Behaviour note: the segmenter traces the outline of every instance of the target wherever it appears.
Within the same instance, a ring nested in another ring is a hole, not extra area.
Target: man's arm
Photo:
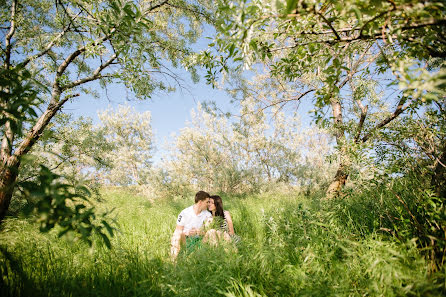
[[[184,226],[177,225],[175,230],[172,236],[171,243],[171,256],[173,260],[175,260],[180,250],[180,246],[182,237],[183,236]]]

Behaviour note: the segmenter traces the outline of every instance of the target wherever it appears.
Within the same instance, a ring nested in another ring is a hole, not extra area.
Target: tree
[[[90,118],[83,118],[73,119],[73,116],[63,113],[57,114],[27,156],[22,161],[13,200],[9,208],[9,213],[15,213],[38,203],[33,195],[27,196],[22,194],[28,192],[21,185],[28,185],[28,181],[36,181],[41,173],[40,164],[44,164],[53,174],[60,176],[65,183],[72,186],[86,185],[96,196],[100,196],[99,188],[105,184],[122,185],[146,183],[151,168],[152,146],[152,132],[150,124],[150,112],[139,112],[129,106],[120,106],[115,110],[110,108],[100,113],[99,117],[101,122],[95,126]]]
[[[267,103],[264,107],[298,102],[312,95],[313,110],[316,121],[330,127],[336,139],[339,155],[339,167],[328,190],[329,197],[338,193],[347,180],[351,164],[350,153],[365,146],[372,146],[377,132],[389,126],[396,118],[414,111],[426,105],[444,100],[446,86],[444,60],[446,56],[446,38],[444,34],[446,23],[446,9],[443,1],[328,1],[324,2],[314,1],[236,1],[220,0],[218,4],[218,24],[219,32],[213,44],[220,57],[210,51],[204,52],[200,57],[202,63],[209,69],[208,78],[211,83],[219,72],[228,72],[235,64],[249,69],[261,61],[267,66],[267,73],[281,84],[289,86],[282,97]],[[398,86],[394,93],[387,90]]]
[[[98,114],[101,121],[101,126],[99,129],[105,137],[108,143],[112,148],[104,157],[110,161],[109,170],[105,170],[102,178],[113,184],[123,185],[138,184],[145,184],[150,171],[153,147],[152,142],[151,115],[150,111],[139,113],[134,108],[128,106],[119,106],[116,110],[108,109]]]
[[[200,104],[191,114],[192,121],[186,126],[169,146],[167,158],[161,162],[160,167],[164,170],[152,176],[155,190],[166,190],[168,195],[177,195],[196,188],[212,189],[213,191],[231,193],[261,192],[277,185],[302,189],[313,189],[326,182],[327,178],[326,174],[332,172],[331,168],[325,164],[324,157],[329,153],[330,143],[326,133],[315,127],[302,128],[298,117],[290,117],[279,111],[272,119],[265,113],[255,112],[256,104],[255,100],[244,100],[240,109],[240,117],[231,121],[226,118],[205,110]]]
[[[99,173],[111,169],[111,161],[106,157],[113,149],[112,145],[108,143],[103,131],[94,126],[91,119],[82,117],[75,119],[70,115],[59,113],[54,117],[53,121],[49,124],[39,140],[22,160],[14,195],[15,199],[12,202],[9,208],[11,213],[20,209],[24,202],[31,204],[37,203],[37,201],[30,201],[30,198],[19,194],[25,192],[20,186],[23,182],[35,180],[40,173],[40,164],[44,164],[51,172],[64,178],[65,182],[73,186],[81,184],[85,185],[96,194],[99,194]]]
[[[424,187],[432,189],[436,198],[446,197],[446,101],[441,104],[437,104],[426,109],[422,116],[416,115],[412,117],[401,118],[390,128],[385,131],[381,131],[377,138],[377,144],[376,153],[378,157],[376,162],[385,166],[381,165],[383,171],[390,175],[397,175],[401,176],[416,175],[416,179],[420,181]]]
[[[21,159],[31,150],[55,115],[59,112],[67,101],[91,91],[84,87],[87,83],[96,81],[103,86],[113,82],[122,82],[132,91],[137,98],[148,98],[155,90],[169,90],[175,84],[180,84],[180,79],[170,70],[170,66],[186,65],[196,79],[194,69],[189,60],[191,51],[188,45],[196,40],[199,35],[202,23],[210,20],[206,2],[174,0],[144,1],[111,0],[95,1],[55,1],[11,0],[0,7],[1,24],[0,29],[3,36],[1,59],[1,135],[2,139],[0,173],[0,221],[4,218],[12,197],[16,180],[20,170]]]

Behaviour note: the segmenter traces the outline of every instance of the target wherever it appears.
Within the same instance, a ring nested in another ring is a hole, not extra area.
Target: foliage
[[[263,108],[301,102],[310,96],[314,119],[329,130],[336,139],[339,158],[339,168],[329,189],[339,190],[351,173],[355,155],[361,155],[371,146],[370,139],[374,139],[378,131],[383,129],[402,114],[410,114],[433,102],[440,103],[445,95],[445,73],[444,60],[446,49],[446,40],[443,33],[445,26],[445,9],[443,1],[342,1],[330,1],[322,3],[317,1],[218,1],[217,20],[218,33],[211,45],[217,52],[207,51],[197,57],[209,70],[208,79],[213,84],[220,71],[224,77],[233,67],[257,71],[262,70],[260,63],[264,65],[260,78],[266,86],[274,86],[277,96],[270,94],[259,99]],[[255,95],[258,88],[237,87],[243,90],[242,100],[247,99],[246,93]]]
[[[20,66],[10,69],[0,68],[0,98],[5,102],[9,102],[9,104],[0,104],[0,126],[2,126],[9,122],[12,130],[20,136],[24,125],[37,117],[37,112],[36,107],[43,101],[38,96],[39,84],[32,78],[32,74],[26,69]],[[0,136],[3,136],[4,131],[0,131]]]
[[[28,203],[24,209],[25,214],[35,213],[37,222],[39,223],[41,232],[47,232],[58,226],[58,235],[59,237],[69,232],[73,232],[78,235],[80,239],[92,245],[91,237],[92,233],[100,235],[107,247],[112,248],[108,236],[113,236],[113,229],[105,219],[105,214],[101,215],[102,218],[100,222],[96,222],[96,215],[94,211],[94,207],[86,207],[89,200],[90,193],[86,187],[82,186],[73,186],[69,184],[63,183],[60,176],[53,173],[46,167],[41,164],[39,173],[35,180],[22,181],[19,188],[28,199]],[[107,236],[104,230],[108,232]]]
[[[91,119],[81,117],[75,120],[68,114],[59,114],[33,149],[30,156],[24,160],[19,180],[26,180],[32,178],[36,173],[40,164],[46,164],[54,172],[61,175],[73,184],[82,181],[97,192],[100,186],[105,184],[122,185],[129,185],[135,183],[143,183],[151,167],[152,137],[150,122],[150,112],[138,112],[133,108],[121,105],[115,110],[109,108],[99,114],[100,124],[94,125]]]
[[[3,296],[24,296],[29,294],[51,296],[120,296],[124,295],[147,296],[362,296],[435,296],[444,295],[444,270],[428,275],[428,263],[422,258],[412,242],[401,242],[375,229],[359,236],[353,226],[344,223],[346,217],[338,216],[334,209],[314,197],[308,198],[291,193],[280,195],[273,193],[246,197],[242,199],[224,196],[225,207],[231,212],[236,233],[241,236],[242,241],[237,251],[221,246],[215,248],[205,246],[191,254],[180,256],[175,264],[169,260],[169,240],[175,225],[176,216],[181,210],[192,203],[192,196],[187,200],[159,200],[155,203],[149,203],[146,198],[129,195],[126,191],[109,190],[104,193],[104,204],[97,207],[114,207],[121,231],[111,240],[114,247],[111,251],[98,245],[92,250],[85,249],[85,244],[72,242],[67,239],[56,240],[55,233],[39,234],[28,222],[15,219],[6,219],[1,236],[0,267],[2,274],[0,290]],[[350,216],[357,227],[368,220],[375,208],[370,208],[360,216]],[[355,205],[359,206],[364,199],[357,199]]]
[[[103,171],[110,167],[110,161],[105,155],[114,148],[107,142],[103,131],[95,127],[90,119],[81,117],[75,120],[68,114],[61,113],[57,115],[52,123],[41,137],[39,142],[35,144],[29,155],[25,158],[22,158],[21,170],[18,179],[18,188],[15,194],[16,199],[12,203],[8,212],[14,213],[20,205],[22,199],[27,199],[27,197],[20,197],[20,182],[31,179],[38,175],[39,169],[39,164],[45,164],[53,173],[64,176],[64,179],[71,184],[74,185],[80,182],[86,184],[97,195],[100,184],[98,176],[99,172]]]
[[[98,195],[99,188],[106,178],[114,183],[127,184],[132,182],[131,167],[141,163],[144,164],[150,161],[151,138],[150,113],[139,113],[128,107],[120,106],[116,111],[109,109],[100,116],[105,122],[100,126],[93,126],[91,119],[80,118],[73,121],[71,116],[66,114],[59,114],[54,122],[41,138],[40,142],[34,146],[30,155],[22,160],[22,166],[16,187],[15,198],[10,208],[9,214],[18,214],[25,210],[29,215],[32,208],[37,216],[48,218],[42,221],[41,231],[47,231],[57,225],[63,226],[61,234],[70,231],[75,231],[84,240],[91,243],[89,236],[93,233],[100,234],[109,245],[108,239],[102,229],[106,228],[110,233],[109,220],[102,220],[100,224],[96,223],[94,208],[86,208],[82,203],[75,207],[70,207],[74,199],[87,200],[91,193],[85,188],[79,191],[79,184],[85,184]],[[123,164],[122,153],[134,157]],[[138,169],[139,177],[151,167]],[[48,164],[49,168],[39,164]],[[55,184],[56,180],[64,180]]]
[[[340,3],[333,1],[322,3],[315,1],[288,1],[286,6],[280,1],[231,1],[221,0],[218,8],[220,31],[215,46],[229,58],[242,59],[246,66],[258,61],[272,62],[272,75],[281,75],[286,79],[292,81],[306,73],[310,73],[319,67],[317,75],[319,80],[325,84],[325,88],[331,88],[327,83],[333,83],[352,70],[348,58],[353,59],[362,54],[361,49],[369,49],[373,46],[383,49],[377,67],[390,67],[394,72],[403,89],[419,90],[419,94],[414,99],[428,92],[438,92],[443,95],[444,71],[422,72],[422,63],[433,57],[444,57],[445,43],[444,36],[440,33],[444,25],[444,3],[440,1],[431,1],[420,3],[416,1],[377,1],[373,2],[351,1]],[[327,104],[321,95],[316,106]],[[431,99],[436,97],[432,95],[425,95]],[[368,64],[363,64],[368,70]],[[336,96],[340,90],[335,90]]]
[[[235,193],[257,192],[266,190],[276,184],[286,187],[297,187],[309,191],[327,182],[331,166],[326,164],[325,157],[330,151],[330,140],[323,131],[313,127],[306,129],[302,128],[297,117],[286,116],[283,112],[277,111],[274,117],[268,119],[267,114],[255,111],[255,101],[245,100],[240,109],[240,120],[233,121],[204,110],[200,105],[191,114],[192,121],[187,127],[183,128],[173,144],[168,147],[170,153],[159,166],[163,170],[153,175],[151,182],[154,189],[159,191],[163,189],[167,190],[166,195],[179,195],[183,190],[183,195],[197,188],[211,189],[218,192]],[[322,173],[320,168],[325,168]],[[154,196],[163,195],[159,193]]]
[[[418,175],[422,179],[431,180],[426,184],[433,189],[437,197],[446,198],[445,174],[446,170],[446,123],[445,102],[442,103],[429,106],[425,111],[415,117],[405,117],[387,129],[381,132],[377,138],[376,163],[386,165],[379,168],[390,175]]]
[[[375,165],[374,180],[363,184],[364,188],[361,196],[370,196],[377,200],[377,215],[383,217],[374,223],[381,226],[404,241],[416,237],[418,246],[425,251],[425,255],[431,260],[432,270],[444,264],[446,214],[445,209],[445,175],[446,167],[444,163],[445,157],[445,117],[444,103],[430,106],[418,117],[402,117],[378,135],[374,159]]]
[[[413,173],[399,178],[388,178],[383,177],[365,184],[360,191],[348,191],[345,199],[331,206],[343,224],[349,227],[351,231],[360,236],[365,236],[377,230],[391,235],[401,242],[413,241],[429,261],[429,269],[435,271],[440,269],[444,265],[446,244],[445,240],[446,212],[444,198],[436,196],[429,187],[429,177],[421,177]]]
[[[197,40],[204,22],[210,21],[210,8],[207,1],[136,1],[118,0],[88,1],[25,1],[10,0],[0,6],[0,30],[4,39],[1,45],[0,61],[2,69],[0,83],[2,97],[0,104],[2,128],[0,134],[2,138],[0,173],[0,222],[4,217],[9,207],[17,177],[20,173],[22,160],[38,141],[54,117],[61,109],[66,102],[84,94],[95,94],[85,86],[94,81],[104,88],[111,83],[120,82],[130,89],[135,97],[141,99],[148,98],[156,91],[170,91],[176,86],[181,86],[181,79],[170,69],[185,65],[192,74],[193,79],[197,78],[194,66],[188,59],[192,51],[188,46]],[[134,174],[133,179],[141,179]]]
[[[146,183],[151,166],[152,153],[153,149],[152,142],[153,136],[151,126],[151,115],[149,111],[139,112],[127,105],[125,106],[119,106],[116,110],[108,109],[98,114],[102,125],[98,128],[104,136],[108,145],[112,146],[112,150],[104,154],[106,159],[110,160],[110,170],[104,172],[102,179],[107,180],[112,184],[127,185],[135,183],[140,184]]]

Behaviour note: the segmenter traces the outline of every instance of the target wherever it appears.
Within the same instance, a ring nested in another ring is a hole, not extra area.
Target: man
[[[195,194],[195,204],[183,210],[179,215],[177,221],[177,225],[172,237],[171,244],[171,255],[173,259],[176,259],[180,250],[180,244],[185,243],[187,248],[192,248],[201,243],[203,233],[201,229],[204,223],[213,218],[212,215],[207,209],[210,196],[207,192],[200,191]]]

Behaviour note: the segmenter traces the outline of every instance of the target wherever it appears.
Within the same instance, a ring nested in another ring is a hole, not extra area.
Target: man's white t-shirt
[[[196,216],[193,206],[193,205],[183,210],[179,215],[177,221],[177,225],[182,226],[184,227],[184,231],[186,234],[192,229],[200,229],[203,225],[203,224],[208,218],[212,218],[212,214],[208,211],[206,210],[200,211],[202,212],[197,215]]]

